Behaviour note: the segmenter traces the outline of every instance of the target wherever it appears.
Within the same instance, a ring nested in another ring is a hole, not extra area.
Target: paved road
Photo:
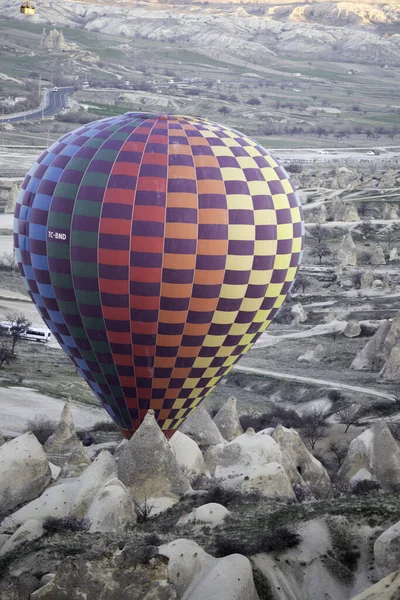
[[[243,365],[235,365],[233,370],[245,373],[250,373],[276,379],[303,382],[336,389],[342,389],[388,400],[396,401],[395,400],[394,396],[368,387],[354,386],[334,381],[325,380],[301,376],[257,368],[250,367]]]
[[[66,107],[67,98],[68,94],[75,90],[71,87],[65,87],[60,89],[57,91],[50,91],[47,96],[47,104],[45,108],[32,112],[20,113],[16,116],[8,115],[0,119],[0,122],[14,122],[19,121],[40,119],[44,117],[48,117],[56,114]]]

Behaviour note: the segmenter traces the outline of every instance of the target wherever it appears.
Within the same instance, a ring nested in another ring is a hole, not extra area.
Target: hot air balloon
[[[242,133],[203,119],[180,116],[129,113],[87,124],[67,134],[42,153],[24,180],[15,211],[14,242],[18,264],[30,295],[48,327],[127,439],[138,427],[150,408],[168,438],[266,329],[290,290],[302,257],[304,229],[301,206],[287,173],[265,149]]]

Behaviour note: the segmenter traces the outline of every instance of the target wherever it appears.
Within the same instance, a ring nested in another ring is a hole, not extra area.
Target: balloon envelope
[[[17,260],[28,290],[46,324],[127,438],[135,431],[149,409],[153,409],[161,429],[169,436],[185,419],[259,337],[278,310],[289,291],[301,260],[304,230],[300,201],[284,169],[258,144],[239,132],[198,118],[131,113],[91,123],[63,136],[41,155],[24,180],[15,211],[14,241]]]

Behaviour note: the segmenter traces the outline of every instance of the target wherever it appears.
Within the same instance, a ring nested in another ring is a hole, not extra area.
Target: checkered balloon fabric
[[[169,436],[251,347],[271,321],[290,290],[302,257],[304,226],[300,202],[284,169],[260,145],[238,132],[200,118],[132,113],[91,123],[65,135],[41,155],[24,180],[15,211],[14,242],[18,264],[31,297],[48,327],[108,412],[128,438],[137,429],[149,408],[153,409],[161,429]]]

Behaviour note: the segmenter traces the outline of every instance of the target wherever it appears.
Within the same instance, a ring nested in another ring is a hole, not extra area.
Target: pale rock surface
[[[223,443],[224,439],[215,423],[213,421],[210,415],[204,408],[200,406],[194,410],[194,411],[183,423],[179,429],[183,433],[184,433],[193,439],[200,446],[208,446]]]
[[[354,484],[360,481],[368,480],[369,481],[374,481],[374,478],[370,472],[370,471],[365,468],[360,468],[356,473],[356,474],[351,477],[350,482],[352,484]]]
[[[397,220],[399,219],[397,206],[393,204],[387,203],[385,203],[383,207],[382,219],[387,220]]]
[[[282,465],[276,462],[271,462],[262,466],[255,466],[250,469],[245,477],[229,479],[226,483],[226,487],[237,487],[244,492],[251,492],[256,491],[266,498],[291,500],[295,500],[295,496],[292,485],[288,475]]]
[[[380,279],[375,279],[372,284],[372,287],[373,289],[382,288],[383,286],[384,285],[382,280]]]
[[[115,478],[107,482],[102,489],[99,490],[88,510],[86,516],[90,522],[90,532],[117,532],[123,530],[128,525],[136,522],[137,518],[133,502],[126,488],[121,481]]]
[[[383,351],[386,357],[389,357],[392,350],[400,341],[400,311],[392,321],[388,332],[385,338],[383,345]]]
[[[385,265],[386,263],[385,257],[384,254],[382,247],[378,245],[374,245],[372,253],[370,259],[370,264],[373,265]]]
[[[212,477],[214,476],[215,472],[220,456],[224,449],[226,443],[219,443],[221,444],[212,445],[208,447],[204,453],[204,457],[205,463]]]
[[[0,525],[6,530],[13,529],[31,519],[42,520],[48,517],[53,517],[58,518],[67,516],[70,512],[78,486],[78,480],[73,480],[61,483],[49,488],[38,498],[29,503],[5,519]]]
[[[222,505],[217,503],[209,503],[199,507],[188,513],[183,513],[176,526],[184,526],[188,524],[201,525],[206,524],[212,527],[220,526],[231,513]]]
[[[276,462],[282,464],[283,459],[282,452],[275,440],[270,436],[260,436],[255,433],[253,429],[249,428],[246,432],[225,446],[219,457],[217,466],[215,472],[215,477],[225,479],[238,476],[246,476],[250,470],[254,467],[264,466],[272,462]]]
[[[293,325],[297,325],[306,321],[307,319],[307,314],[304,308],[301,303],[297,303],[291,307],[292,326]]]
[[[83,445],[80,442],[80,444],[71,456],[68,457],[66,461],[63,465],[61,470],[60,477],[62,479],[68,478],[79,477],[91,463],[91,459]]]
[[[170,440],[170,445],[171,447],[177,462],[190,479],[198,476],[205,475],[209,476],[210,474],[206,466],[203,455],[199,447],[193,439],[179,431],[176,431]]]
[[[206,553],[195,541],[188,539],[177,539],[169,543],[159,547],[159,554],[168,558],[168,573],[169,579],[173,584],[177,591],[180,599],[194,579],[200,575],[204,570],[208,566],[215,563],[218,559]]]
[[[6,205],[4,212],[5,214],[13,213],[15,212],[16,204],[17,199],[19,194],[20,188],[19,184],[17,182],[13,182],[12,186],[10,190]]]
[[[398,569],[396,572],[392,573],[377,583],[360,594],[353,598],[353,600],[397,600],[400,598],[399,594],[400,584],[400,572]]]
[[[239,417],[237,410],[237,399],[232,395],[224,404],[213,419],[225,440],[230,441],[243,434],[243,430],[240,424]]]
[[[98,456],[86,469],[79,478],[79,483],[76,490],[73,504],[71,508],[71,514],[78,518],[82,518],[88,510],[98,492],[109,480],[117,477],[117,466],[113,457],[108,451],[104,450]]]
[[[398,249],[399,248],[395,247],[390,251],[389,260],[391,262],[398,261],[399,259]]]
[[[378,420],[368,429],[350,443],[348,454],[339,471],[338,476],[345,479],[350,480],[358,474],[358,481],[360,476],[360,472],[366,472],[372,476],[373,480],[377,481],[384,490],[390,490],[395,486],[400,485],[400,448],[391,433],[386,423],[382,420]],[[368,475],[367,479],[372,479]]]
[[[346,327],[343,332],[343,335],[348,338],[358,337],[361,333],[361,328],[359,322],[356,320],[351,320],[347,323]]]
[[[308,486],[315,496],[320,497],[326,496],[330,490],[331,484],[329,476],[326,470],[323,466],[308,450],[297,431],[283,427],[282,425],[278,425],[275,429],[272,437],[280,447],[284,456],[292,463],[306,485]]]
[[[352,363],[350,368],[354,370],[377,370],[382,364],[384,360],[384,354],[383,349],[385,340],[391,326],[390,321],[386,320],[381,323],[381,324],[375,334],[357,354]]]
[[[183,600],[259,600],[254,584],[251,565],[248,559],[241,555],[235,554],[219,559],[214,558],[208,554],[196,543],[190,540],[178,539],[160,547],[159,553],[168,558],[168,572],[169,578],[177,590],[179,597]]]
[[[343,236],[342,242],[338,251],[337,256],[338,261],[339,265],[344,267],[349,266],[357,266],[357,252],[355,244],[352,238],[351,233],[346,234],[348,235]]]
[[[39,496],[51,481],[51,471],[47,457],[41,445],[32,432],[28,432],[2,445],[0,449],[0,514],[4,514],[16,507]]]
[[[13,551],[21,545],[28,541],[31,541],[40,538],[44,534],[43,523],[38,520],[32,519],[27,521],[17,529],[17,530],[7,541],[3,546],[0,551],[0,557],[4,556],[9,553]]]
[[[52,480],[55,481],[59,476],[61,472],[61,467],[57,466],[50,462],[49,465],[50,465]]]
[[[60,421],[55,431],[44,444],[44,448],[49,459],[52,463],[58,466],[63,467],[66,462],[70,463],[64,476],[68,476],[68,472],[79,474],[89,465],[91,461],[76,433],[71,411],[71,402],[69,399],[65,404],[62,412]]]
[[[171,448],[155,419],[153,411],[149,411],[138,429],[121,452],[118,462],[118,478],[127,486],[135,501],[139,504],[146,500],[162,497],[170,497],[175,500],[180,498],[191,490],[188,479],[179,465]]]
[[[378,537],[374,544],[374,559],[383,576],[391,573],[400,568],[400,521],[390,527]]]
[[[334,217],[334,221],[353,222],[357,222],[360,218],[356,206],[352,203],[348,202],[344,203],[340,202],[337,207]]]
[[[120,455],[124,447],[128,444],[129,440],[128,439],[124,439],[116,447],[113,455],[116,461],[118,461]]]
[[[0,433],[0,447],[5,443],[5,439],[1,432]]]
[[[220,559],[206,567],[187,589],[181,600],[224,600],[259,600],[254,584],[251,563],[247,558],[239,554],[234,554]]]
[[[388,358],[380,374],[378,378],[385,382],[400,382],[400,346],[396,345],[392,349]]]
[[[143,550],[136,544],[127,542],[123,548],[96,560],[88,560],[82,557],[69,556],[61,562],[52,580],[30,596],[30,600],[134,600],[179,600],[174,587],[168,580],[168,573],[167,562],[164,557],[158,556],[156,548],[149,548],[148,559],[143,565]]]
[[[353,477],[358,476],[356,480],[360,480],[360,475],[363,473],[368,473],[372,475],[371,457],[372,445],[372,440],[373,436],[372,429],[368,429],[351,441],[349,448],[348,453],[338,473],[338,477],[352,480]],[[368,480],[372,478],[367,476]]]
[[[325,350],[322,344],[318,344],[313,350],[307,350],[305,353],[298,357],[298,362],[305,362],[313,364],[321,362],[325,356]]]
[[[367,270],[363,272],[361,276],[360,285],[361,289],[370,289],[374,280],[374,276],[372,271],[371,269],[367,269]]]

